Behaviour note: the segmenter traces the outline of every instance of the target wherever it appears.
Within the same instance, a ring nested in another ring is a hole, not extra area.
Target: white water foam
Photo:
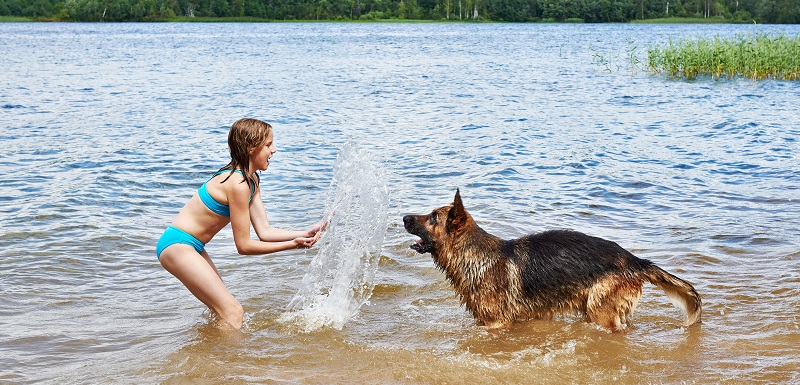
[[[330,219],[329,225],[317,244],[319,249],[302,281],[301,287],[288,306],[289,310],[279,318],[280,322],[290,324],[305,332],[311,332],[326,327],[341,330],[345,323],[357,314],[361,306],[369,300],[374,287],[374,278],[387,228],[389,199],[384,171],[369,153],[348,142],[341,149],[334,164],[333,175],[326,202],[326,218]]]

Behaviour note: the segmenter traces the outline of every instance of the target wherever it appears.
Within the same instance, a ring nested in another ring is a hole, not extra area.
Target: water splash
[[[292,324],[307,333],[325,327],[341,330],[345,323],[357,314],[361,306],[369,300],[374,287],[374,278],[387,227],[388,213],[388,194],[384,172],[369,153],[348,142],[341,149],[334,164],[333,175],[326,203],[326,217],[330,219],[330,224],[318,243],[319,251],[312,261],[298,292],[289,304],[289,311],[280,317],[279,322]]]

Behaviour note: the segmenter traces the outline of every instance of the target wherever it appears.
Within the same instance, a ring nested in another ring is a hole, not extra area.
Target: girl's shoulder
[[[229,169],[225,174],[216,176],[216,178],[220,178],[221,186],[228,194],[235,194],[248,197],[249,201],[253,196],[258,187],[258,173],[254,174],[255,183],[251,182],[249,184],[244,175],[238,170],[231,172]]]
[[[214,180],[220,183],[226,183],[229,181],[233,181],[240,182],[244,180],[244,177],[239,170],[221,169],[212,175],[212,177],[208,180]]]
[[[231,182],[235,182],[232,184],[238,184],[241,182],[245,182],[245,178],[243,174],[238,170],[230,171],[232,170],[221,170],[214,178],[219,178],[220,182],[224,182],[226,183]]]

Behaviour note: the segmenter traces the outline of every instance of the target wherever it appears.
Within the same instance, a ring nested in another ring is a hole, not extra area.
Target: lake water
[[[630,65],[629,54],[643,57],[646,45],[672,38],[759,32],[800,33],[800,26],[578,25],[538,24],[0,24],[0,214],[0,383],[263,383],[454,384],[579,383],[583,384],[800,383],[800,112],[800,82],[701,79],[688,81],[653,76]],[[245,306],[246,318],[243,333],[225,333],[214,327],[203,305],[159,265],[153,251],[157,238],[200,184],[227,161],[226,133],[232,121],[249,115],[273,123],[278,151],[262,180],[263,197],[273,226],[303,229],[324,216],[337,155],[348,141],[371,154],[362,164],[386,170],[384,180],[364,179],[365,184],[383,183],[388,195],[386,230],[369,300],[341,328],[325,327],[306,332],[282,320],[320,248],[249,257],[238,255],[226,228],[207,247],[232,294]],[[476,326],[428,255],[420,255],[407,248],[415,238],[403,230],[401,217],[450,203],[457,187],[479,225],[506,239],[546,229],[569,228],[611,239],[693,284],[704,299],[702,324],[682,330],[682,316],[661,292],[648,285],[627,333],[609,334],[573,316],[525,323],[497,332]]]

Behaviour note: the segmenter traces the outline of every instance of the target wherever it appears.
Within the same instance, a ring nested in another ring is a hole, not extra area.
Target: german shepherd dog
[[[685,281],[661,269],[648,260],[640,259],[614,242],[574,231],[553,230],[509,240],[504,240],[483,230],[466,211],[457,189],[453,204],[438,208],[426,215],[407,215],[403,218],[405,230],[421,238],[409,247],[420,253],[431,253],[434,262],[446,275],[462,302],[480,324],[492,328],[508,327],[514,321],[532,319],[552,319],[556,314],[569,313],[581,314],[589,321],[616,333],[628,327],[628,318],[641,298],[643,281],[647,281],[664,290],[674,305],[684,311],[688,317],[682,326],[687,327],[699,321],[701,314],[701,299],[693,287]]]

